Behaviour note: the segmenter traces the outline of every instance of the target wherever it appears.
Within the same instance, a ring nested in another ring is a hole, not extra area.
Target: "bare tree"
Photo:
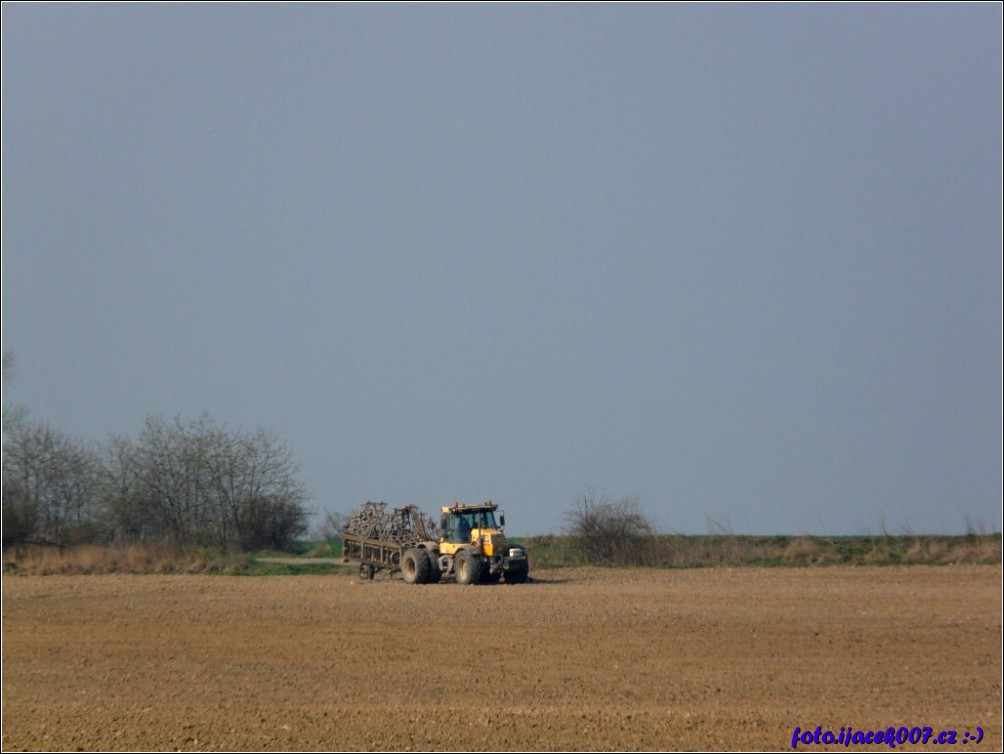
[[[232,438],[232,455],[234,462],[230,467],[230,474],[220,480],[238,493],[237,506],[232,499],[230,505],[235,514],[234,521],[241,546],[246,550],[264,546],[282,549],[292,544],[295,538],[305,533],[308,514],[305,504],[309,497],[298,477],[298,469],[288,449],[273,432],[259,430],[252,433],[244,432],[236,433]]]
[[[157,517],[151,515],[149,500],[139,494],[139,480],[136,473],[135,458],[135,442],[127,436],[112,435],[102,448],[102,505],[100,513],[115,540],[138,543],[163,539],[163,533]]]
[[[206,415],[188,423],[176,418],[170,422],[150,416],[136,441],[116,446],[115,494],[112,498],[118,532],[143,532],[179,545],[201,544],[225,548],[255,549],[260,547],[285,548],[306,530],[308,494],[298,478],[298,470],[289,451],[272,431],[231,431],[217,425]]]
[[[322,519],[313,529],[311,535],[314,540],[330,540],[339,539],[342,531],[347,523],[347,519],[345,515],[336,511],[327,511]]]
[[[586,562],[604,565],[620,565],[639,564],[643,561],[647,550],[646,541],[653,533],[653,528],[642,511],[638,499],[633,497],[626,497],[613,501],[604,497],[596,498],[593,492],[586,492],[574,509],[567,514],[568,531]]]
[[[23,405],[17,404],[10,406],[4,404],[2,408],[2,429],[5,433],[17,424],[26,420],[27,414],[27,410]],[[5,350],[2,355],[2,382],[5,386],[12,378],[15,365],[15,357],[13,352],[9,350]]]
[[[181,546],[202,545],[228,549],[287,548],[306,531],[308,496],[290,452],[272,431],[228,430],[205,416],[193,421],[148,417],[137,438],[113,437],[100,449],[71,440],[55,429],[20,418],[5,428],[3,447],[3,546],[33,541],[63,545],[84,541],[159,541]]]
[[[4,547],[32,540],[60,545],[102,537],[94,518],[101,499],[100,464],[97,451],[81,442],[75,441],[47,425],[20,420],[7,428],[4,438],[3,459],[3,534]]]

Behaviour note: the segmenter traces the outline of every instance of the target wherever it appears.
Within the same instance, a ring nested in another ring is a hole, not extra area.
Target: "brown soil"
[[[957,744],[939,749],[1001,750],[1002,583],[1000,566],[789,569],[623,570],[578,569],[536,573],[534,583],[512,586],[405,585],[395,578],[364,582],[349,576],[239,577],[211,576],[3,576],[3,750],[565,750],[790,749],[794,727],[867,730],[901,726],[958,730]],[[985,731],[982,743],[962,742],[978,725]],[[884,744],[847,749],[892,750]]]

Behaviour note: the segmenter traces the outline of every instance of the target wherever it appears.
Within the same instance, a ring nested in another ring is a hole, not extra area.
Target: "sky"
[[[455,501],[500,503],[512,534],[562,533],[582,497],[635,498],[656,527],[666,532],[777,534],[961,533],[974,528],[1002,530],[1002,12],[1000,4],[2,4],[2,336],[17,363],[2,398],[74,437],[101,442],[112,434],[138,435],[146,416],[210,417],[229,428],[271,428],[289,445],[318,515],[375,500],[433,510]]]

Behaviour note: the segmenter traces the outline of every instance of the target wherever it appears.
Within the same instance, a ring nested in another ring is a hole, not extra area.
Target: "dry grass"
[[[1001,534],[970,534],[959,536],[889,535],[845,537],[711,535],[707,536],[653,535],[626,540],[623,551],[617,553],[617,564],[669,568],[768,566],[810,567],[835,565],[992,564],[1002,561]],[[234,574],[257,573],[254,554],[223,552],[207,548],[180,549],[161,544],[135,545],[32,546],[7,551],[3,553],[4,572],[43,575],[126,573],[149,574]],[[549,535],[524,539],[533,568],[595,566],[574,537]],[[316,543],[300,554],[315,558],[340,556],[340,549],[329,543]]]
[[[812,536],[756,536],[717,534],[707,536],[655,535],[635,538],[624,544],[625,550],[618,553],[618,562],[624,564],[672,568],[766,566],[890,565],[915,564],[941,565],[954,564],[1000,564],[1002,557],[1001,534],[969,534],[959,536],[943,536],[933,535],[816,537]],[[548,535],[528,538],[524,542],[534,567],[569,567],[600,564],[589,561],[588,554],[580,549],[574,537]]]
[[[234,574],[246,571],[249,565],[249,557],[239,553],[224,553],[203,548],[191,549],[180,549],[161,544],[135,544],[122,546],[108,545],[81,545],[72,547],[32,546],[4,552],[4,571],[38,575],[104,574],[113,573],[162,574],[183,573],[197,574],[228,573]]]
[[[813,563],[818,557],[819,549],[815,543],[808,537],[802,536],[790,540],[784,549],[782,556],[785,562],[796,565],[805,565]]]

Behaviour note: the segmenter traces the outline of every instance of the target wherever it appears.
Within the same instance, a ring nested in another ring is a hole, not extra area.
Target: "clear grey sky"
[[[492,498],[505,507],[513,534],[560,532],[565,513],[588,488],[610,497],[635,496],[664,530],[705,534],[711,521],[747,533],[962,532],[968,523],[1001,529],[1002,16],[1000,3],[844,5],[3,4],[3,345],[18,361],[3,397],[73,436],[103,441],[112,432],[136,436],[147,414],[193,418],[205,411],[228,427],[272,427],[289,443],[318,509],[347,511],[367,499],[424,506]]]

